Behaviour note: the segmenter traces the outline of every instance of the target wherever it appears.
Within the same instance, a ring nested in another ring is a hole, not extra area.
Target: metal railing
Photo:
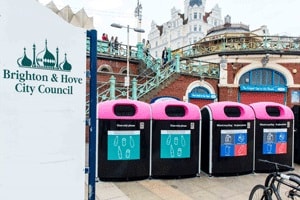
[[[126,57],[127,55],[127,45],[125,45],[121,43],[116,44],[112,43],[109,41],[98,40],[97,43],[97,54],[103,54],[115,56]],[[138,58],[138,47],[136,46],[129,46],[129,51],[131,59],[132,58]],[[86,43],[87,47],[87,53],[89,53],[90,42],[88,38]]]
[[[156,68],[155,71],[156,71],[156,75],[152,77],[152,78],[141,84],[138,84],[137,87],[137,92],[136,99],[139,99],[154,89],[158,87],[166,80],[172,75],[175,73],[175,67],[176,69],[175,62],[174,63],[173,60],[170,61],[164,65],[160,66],[160,68]]]
[[[291,52],[295,53],[300,53],[300,37],[276,36],[260,36],[242,33],[231,36],[233,35],[223,34],[212,36],[206,37],[194,44],[185,46],[172,51],[173,54],[178,54],[182,57],[197,57],[206,56],[212,54],[218,54],[224,52],[239,53],[250,52],[265,51],[269,51],[275,53],[286,53]],[[243,35],[241,36],[235,36],[237,35]]]
[[[226,52],[237,53],[246,53],[244,51],[256,53],[261,50],[281,53],[288,52],[296,53],[300,54],[300,37],[274,36],[270,36],[244,35],[239,37],[224,35],[206,37],[197,43],[180,48],[172,51],[172,57],[165,66],[161,66],[161,60],[153,58],[151,55],[146,55],[141,44],[136,47],[131,47],[130,58],[136,58],[141,60],[145,63],[147,68],[152,70],[151,74],[144,76],[138,76],[134,78],[130,89],[131,99],[139,99],[152,90],[158,87],[166,80],[175,73],[179,73],[208,78],[219,78],[220,63],[211,63],[200,60],[202,56]],[[124,87],[124,83],[117,83],[112,80],[101,84],[97,89],[99,102],[111,99],[126,98],[126,88]],[[110,50],[107,42],[99,41],[97,48],[98,53],[105,53],[109,55],[116,55],[116,53]],[[122,48],[122,44],[117,55],[126,57],[126,48]],[[87,103],[87,112],[88,110],[88,101]],[[196,57],[200,59],[194,60]],[[178,55],[177,59],[174,58]]]

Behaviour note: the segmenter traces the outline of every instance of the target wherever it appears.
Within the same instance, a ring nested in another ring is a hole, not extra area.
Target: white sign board
[[[0,7],[0,148],[0,200],[17,200],[21,199],[40,200],[84,200],[85,164],[85,115],[86,81],[85,77],[86,65],[86,31],[75,27],[64,21],[58,16],[35,0],[0,0]]]

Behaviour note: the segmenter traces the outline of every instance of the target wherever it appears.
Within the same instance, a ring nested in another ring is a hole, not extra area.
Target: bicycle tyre
[[[278,182],[277,187],[278,192],[283,200],[286,199],[288,199],[288,192],[292,190],[293,190],[293,189],[287,186],[282,183]],[[282,180],[284,181],[295,187],[299,188],[300,191],[300,185],[297,183],[293,181],[289,180]],[[300,175],[293,173],[286,173],[286,175],[290,176],[294,176],[298,178],[299,179],[300,179]],[[294,196],[294,198],[295,200],[300,199],[299,197]],[[300,192],[297,193],[300,195]],[[293,191],[297,192],[296,190]]]
[[[267,200],[271,199],[269,195],[268,196],[267,188],[263,185],[259,184],[259,185],[254,186],[250,193],[249,198],[249,200]]]

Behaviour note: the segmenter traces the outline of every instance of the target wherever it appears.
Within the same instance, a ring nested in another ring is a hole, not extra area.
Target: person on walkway
[[[117,55],[118,53],[119,45],[118,38],[116,35],[114,42],[114,50]]]
[[[102,40],[105,41],[106,39],[106,34],[104,32],[102,35]]]
[[[108,36],[108,34],[105,34],[105,41],[109,41]]]
[[[146,56],[148,56],[150,52],[151,45],[149,40],[147,40],[145,47],[145,52]]]
[[[146,41],[144,37],[142,40],[143,47],[145,48]]]
[[[109,52],[112,53],[113,53],[114,49],[114,36],[112,36],[109,42]]]
[[[168,52],[166,47],[165,46],[162,52],[162,58],[163,64],[164,66],[167,62],[168,58]]]

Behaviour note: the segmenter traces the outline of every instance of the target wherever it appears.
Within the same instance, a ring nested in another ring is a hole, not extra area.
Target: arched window
[[[101,65],[98,69],[98,72],[113,72],[112,68],[111,67],[111,66],[104,64],[105,65]]]
[[[270,69],[263,68],[260,68],[249,71],[241,76],[239,83],[242,89],[249,90],[255,87],[256,89],[260,88],[264,91],[277,91],[281,90],[281,92],[285,91],[286,86],[287,82],[285,77],[284,76],[284,75],[277,71]]]
[[[109,69],[105,67],[100,70],[102,72],[109,72]]]
[[[121,68],[119,72],[121,74],[127,74],[127,67],[125,66]],[[130,69],[129,72],[130,74]]]
[[[216,97],[216,95],[215,94],[211,94],[209,90],[208,89],[204,87],[199,86],[194,88],[193,88],[189,94],[189,98],[194,99],[192,98],[197,99],[215,99]]]
[[[280,73],[274,70],[270,69],[258,68],[260,69],[255,69],[248,72],[243,75],[240,79],[239,83],[240,85],[244,84],[255,85],[276,85],[285,86],[286,84],[286,80],[284,76]]]

